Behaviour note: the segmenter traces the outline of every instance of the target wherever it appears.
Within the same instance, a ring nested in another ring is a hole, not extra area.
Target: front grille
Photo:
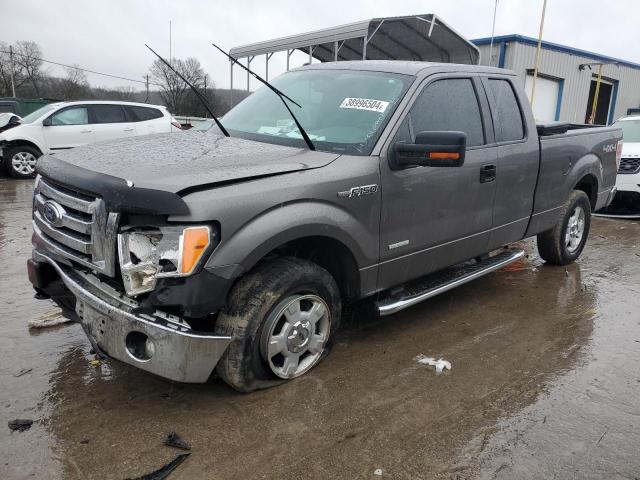
[[[38,177],[35,187],[33,220],[35,232],[46,242],[48,248],[56,253],[98,272],[111,276],[115,276],[115,251],[118,220],[118,214],[107,212],[103,200],[62,186],[42,177]]]
[[[619,174],[635,174],[640,172],[640,157],[636,158],[622,158],[620,164],[618,171]]]

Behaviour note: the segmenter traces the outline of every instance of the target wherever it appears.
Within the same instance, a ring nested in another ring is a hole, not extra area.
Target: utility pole
[[[14,76],[14,58],[12,46],[10,46],[10,76],[11,80],[12,96],[16,97],[15,89]]]
[[[206,101],[208,102],[207,85],[207,80],[208,74],[205,73],[204,78],[204,96]],[[205,118],[207,118],[207,113],[205,110]]]
[[[172,23],[170,19],[169,24],[169,64],[172,65]]]
[[[591,109],[586,119],[586,124],[594,124],[598,105],[599,95],[601,89],[603,69],[604,65],[619,65],[618,62],[613,61],[611,62],[597,62],[582,64],[579,65],[579,70],[582,71],[586,69],[593,70],[592,66],[593,67],[598,66],[598,72],[596,78],[596,84],[594,92],[593,100],[591,105]]]
[[[148,103],[149,97],[149,76],[150,75],[146,74],[146,78],[145,82],[146,92],[145,102],[143,103]]]
[[[532,84],[532,90],[530,102],[533,110],[535,94],[536,81],[538,74],[539,67],[541,46],[543,30],[545,16],[546,10],[547,0],[544,0],[543,5],[542,14],[540,24],[538,41],[535,59],[535,66],[533,79]]]
[[[496,16],[497,12],[498,0],[495,0],[492,28],[490,46],[490,51],[489,66],[493,66],[493,47],[495,30]]]
[[[602,77],[603,63],[599,64],[596,85],[592,106],[591,115],[590,115],[588,123],[593,125],[595,122],[596,113],[597,107],[600,88]]]

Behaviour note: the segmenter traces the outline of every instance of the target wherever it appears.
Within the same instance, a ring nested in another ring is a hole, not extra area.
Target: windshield
[[[637,120],[628,120],[616,122],[612,125],[623,129],[623,141],[626,142],[636,143],[634,142],[640,143],[640,118]]]
[[[302,106],[302,109],[289,102],[290,107],[318,150],[360,155],[368,155],[396,107],[414,78],[410,76],[386,73],[340,70],[303,70],[285,74],[274,80],[273,85]],[[292,118],[276,94],[264,86],[251,95],[224,116],[222,122],[231,135],[265,142],[304,147],[305,143]]]
[[[38,119],[45,114],[54,110],[59,106],[54,104],[50,104],[42,107],[27,115],[22,119],[22,123],[31,123]]]

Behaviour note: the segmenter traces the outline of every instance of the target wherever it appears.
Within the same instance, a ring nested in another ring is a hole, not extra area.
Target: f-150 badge
[[[369,185],[353,187],[349,190],[340,192],[337,193],[338,197],[343,198],[353,198],[376,193],[378,190],[378,185],[376,184]]]

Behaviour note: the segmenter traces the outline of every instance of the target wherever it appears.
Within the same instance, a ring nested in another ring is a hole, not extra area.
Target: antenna
[[[494,41],[495,27],[497,10],[498,4],[498,0],[495,0],[493,18],[490,46],[489,57],[489,66],[493,66],[493,47]]]

